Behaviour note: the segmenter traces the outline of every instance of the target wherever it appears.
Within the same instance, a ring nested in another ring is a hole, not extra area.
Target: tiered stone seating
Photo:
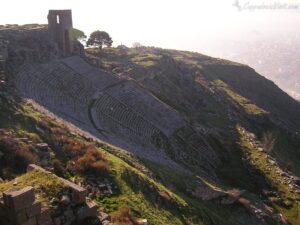
[[[120,137],[133,143],[139,142],[139,144],[162,143],[166,136],[170,136],[178,129],[183,126],[184,122],[177,112],[173,110],[140,87],[135,82],[122,80],[113,75],[91,66],[87,64],[80,58],[75,56],[45,64],[35,65],[25,68],[16,76],[16,85],[24,97],[32,99],[59,116],[82,125],[81,128],[86,129],[91,132],[101,132],[103,130],[109,135]]]
[[[190,147],[195,149],[207,152],[208,148],[209,148],[207,142],[206,144],[203,138],[203,137],[198,134],[190,128],[188,127],[183,127],[176,132],[176,136],[181,139],[185,141]]]
[[[121,101],[124,104],[131,108],[136,112],[137,112],[145,118],[152,123],[166,134],[170,135],[179,128],[184,125],[184,122],[175,111],[172,110],[149,93],[148,93],[143,90],[136,84],[132,82],[128,82],[124,84],[117,85],[107,90],[107,93]]]
[[[88,114],[88,104],[94,93],[93,85],[85,83],[80,75],[76,73],[69,68],[59,63],[51,63],[24,69],[22,72],[17,75],[16,82],[24,97],[31,98],[52,111],[61,115],[68,117],[74,121],[82,123],[89,123]]]
[[[83,75],[84,79],[90,82],[94,85],[96,85],[99,90],[101,90],[115,83],[117,83],[121,81],[117,76],[108,73],[95,67],[92,67],[84,61],[79,57],[77,56],[72,56],[74,57],[70,57],[63,60],[62,63],[66,66],[80,74]]]
[[[145,141],[150,142],[155,132],[160,133],[158,129],[148,121],[140,115],[125,105],[115,98],[111,96],[105,93],[99,97],[95,103],[92,109],[93,116],[96,124],[103,127],[107,127],[117,133],[122,133],[124,129],[136,136],[142,137]]]
[[[61,64],[60,64],[55,71],[54,71],[50,74],[54,79],[58,85],[60,85],[64,92],[66,92],[70,95],[71,95],[79,101],[80,101],[85,104],[88,104],[93,95],[96,91],[96,88],[93,83],[89,82],[82,75],[77,73],[71,69]]]

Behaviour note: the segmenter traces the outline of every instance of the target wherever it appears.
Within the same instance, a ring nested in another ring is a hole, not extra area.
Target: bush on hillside
[[[76,141],[72,140],[74,141],[69,141],[68,144],[64,145],[63,150],[68,154],[69,154],[70,157],[78,157],[82,156],[85,152],[86,151],[85,148],[86,147],[84,143],[81,141]]]
[[[26,171],[28,165],[32,163],[37,164],[39,163],[39,159],[38,156],[33,153],[28,147],[28,146],[21,142],[20,142],[13,138],[9,137],[5,137],[0,140],[0,148],[3,153],[3,157],[1,159],[1,163],[0,167],[4,166],[11,166],[14,170],[18,172],[22,172]]]
[[[112,222],[117,224],[120,225],[137,225],[139,224],[133,215],[131,211],[128,207],[122,207],[112,214]]]
[[[33,154],[29,149],[25,148],[19,148],[15,153],[14,157],[15,165],[16,169],[20,171],[26,171],[28,165],[31,164],[39,164],[39,160],[38,156]]]
[[[91,173],[98,176],[104,176],[110,173],[110,168],[108,164],[107,160],[104,155],[99,152],[95,147],[91,146],[89,146],[89,147],[84,155],[78,159],[75,163],[76,170],[82,173]]]
[[[85,142],[77,139],[66,136],[61,130],[55,130],[54,133],[56,145],[60,147],[67,155],[69,159],[71,159],[73,163],[69,164],[68,168],[69,172],[78,172],[84,174],[88,174],[86,173],[92,174],[96,176],[106,176],[111,172],[110,167],[106,158],[105,155],[100,152],[94,145],[85,143]],[[57,162],[56,164],[59,167],[60,167]],[[60,170],[61,168],[56,168]]]
[[[66,170],[62,163],[57,159],[54,159],[52,162],[52,164],[54,169],[54,173],[59,176],[64,177],[65,173],[66,175]]]

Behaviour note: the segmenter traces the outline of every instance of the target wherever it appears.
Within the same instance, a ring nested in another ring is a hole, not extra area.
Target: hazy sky
[[[239,0],[239,4],[242,8],[241,12],[233,3],[237,0],[105,0],[107,1],[99,0],[32,0],[1,0],[0,17],[0,24],[4,24],[11,23],[15,24],[36,23],[47,23],[47,15],[48,9],[72,9],[73,13],[73,26],[88,33],[98,29],[107,31],[112,37],[114,41],[114,45],[125,44],[129,46],[134,42],[139,42],[148,46],[155,46],[167,48],[183,49],[208,53],[213,53],[215,48],[223,45],[227,45],[227,41],[233,41],[259,37],[263,35],[267,36],[288,34],[294,30],[300,30],[300,0],[298,1],[280,0],[249,0]],[[250,10],[249,7],[264,4],[273,6],[275,2],[282,4],[289,4],[288,7],[299,7],[298,9],[294,9],[284,10],[280,9],[266,10]]]

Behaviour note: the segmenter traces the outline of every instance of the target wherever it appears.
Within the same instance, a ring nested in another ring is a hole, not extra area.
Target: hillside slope
[[[96,201],[102,209],[116,217],[114,213],[123,207],[130,208],[136,218],[147,218],[149,224],[229,224],[258,224],[261,219],[249,213],[247,209],[240,204],[226,205],[219,204],[218,200],[229,198],[225,193],[218,199],[209,201],[195,198],[186,188],[195,189],[203,181],[201,177],[196,177],[150,161],[138,159],[133,155],[99,141],[94,137],[61,120],[48,112],[47,114],[38,112],[28,103],[21,100],[8,85],[2,85],[0,93],[1,134],[0,139],[1,153],[0,176],[7,181],[0,183],[0,191],[4,191],[11,186],[15,186],[15,181],[20,186],[34,185],[46,205],[59,195],[59,187],[54,187],[50,181],[45,185],[44,175],[37,173],[29,173],[25,174],[27,165],[31,163],[41,164],[47,168],[54,168],[54,172],[73,181],[81,183],[91,175],[72,169],[69,163],[77,160],[75,156],[76,146],[80,146],[82,152],[89,145],[97,146],[97,151],[104,155],[109,164],[110,170],[100,175],[98,179],[108,179],[115,187],[112,194],[90,196]],[[39,147],[46,145],[49,146],[51,158],[46,161]],[[263,216],[272,221],[271,214]],[[58,161],[66,170],[57,166]],[[207,192],[214,189],[208,187]],[[12,178],[16,179],[9,182]]]
[[[130,208],[135,217],[147,218],[150,224],[203,224],[207,225],[266,224],[299,224],[300,179],[299,152],[300,104],[292,99],[273,84],[246,66],[196,53],[150,48],[129,49],[125,48],[86,49],[86,58],[75,56],[63,58],[57,52],[38,59],[27,57],[28,50],[21,54],[11,45],[7,67],[1,93],[1,156],[1,177],[9,180],[24,173],[27,164],[33,162],[52,169],[58,174],[86,186],[91,174],[115,187],[112,194],[98,194],[91,188],[91,197],[107,212],[118,215],[118,209],[126,206]],[[50,149],[51,160],[45,160],[36,151],[40,143],[46,143]]]

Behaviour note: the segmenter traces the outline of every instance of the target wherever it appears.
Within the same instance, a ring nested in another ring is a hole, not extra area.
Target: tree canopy
[[[142,47],[142,44],[138,42],[134,42],[132,45],[133,48],[138,48]]]
[[[70,38],[73,40],[82,40],[86,38],[87,37],[84,32],[80,30],[75,28],[71,28],[70,33]]]
[[[113,42],[112,38],[110,36],[107,32],[103,31],[101,31],[97,30],[92,33],[91,34],[86,44],[88,45],[86,46],[96,46],[100,48],[104,47],[102,46],[110,47],[112,47],[111,46]]]

